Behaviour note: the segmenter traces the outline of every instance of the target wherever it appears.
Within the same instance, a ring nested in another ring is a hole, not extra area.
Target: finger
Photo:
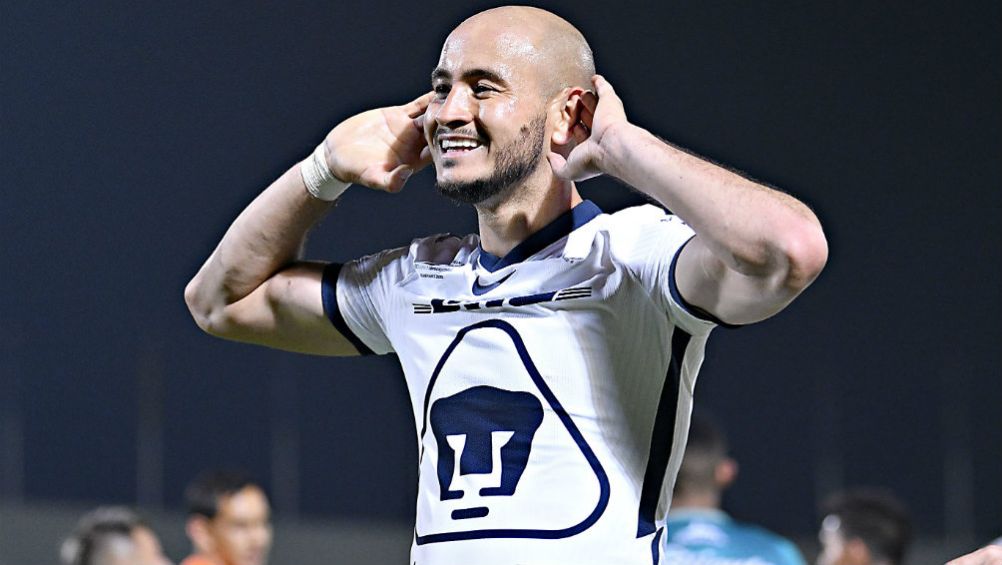
[[[415,167],[415,170],[419,170],[429,165],[432,161],[431,148],[426,145],[421,151],[419,157],[419,162],[417,167]]]
[[[582,125],[590,131],[592,129],[594,122],[594,114],[590,112],[583,108],[579,115],[579,119],[578,124]]]
[[[547,156],[555,175],[566,180],[577,181],[583,181],[601,175],[602,171],[592,165],[592,159],[590,155],[592,147],[587,143],[573,149],[565,158],[558,154],[551,152]]]
[[[598,104],[598,98],[594,92],[590,91],[585,91],[580,98],[583,105],[584,109],[588,114],[593,115]]]
[[[594,95],[591,93],[586,93],[579,97],[577,107],[576,105],[577,115],[577,122],[585,126],[590,131],[591,128],[594,121],[594,110],[595,106]],[[592,96],[592,101],[589,102],[588,98],[584,95],[588,94]],[[592,104],[591,108],[589,108],[589,104]]]
[[[412,174],[414,170],[409,166],[405,165],[401,165],[387,173],[384,183],[385,188],[388,192],[395,193],[403,189],[405,184]]]
[[[552,152],[547,155],[555,175],[563,179],[573,181],[583,180],[589,177],[585,170],[584,161],[571,154],[566,159],[560,155]]]
[[[566,178],[564,175],[567,168],[567,162],[564,157],[554,152],[548,152],[547,158],[555,175],[562,178]]]
[[[596,87],[597,96],[600,101],[604,101],[603,106],[605,115],[610,117],[618,115],[618,117],[625,119],[625,109],[621,100],[611,84],[605,78],[600,75],[593,75],[593,82]]]
[[[416,118],[422,114],[428,106],[434,95],[433,91],[424,94],[412,101],[404,105],[403,108],[407,115],[411,118]]]
[[[608,96],[617,97],[616,93],[612,85],[601,75],[596,74],[592,77],[593,83],[596,87],[596,94],[600,99],[604,96]]]
[[[587,141],[591,134],[590,130],[584,123],[578,122],[580,123],[575,124],[572,130],[572,135],[575,142],[579,145]]]
[[[390,167],[389,163],[381,166],[370,166],[363,170],[357,179],[356,184],[360,184],[375,190],[380,190],[388,192],[395,192],[400,190],[393,190],[392,186],[395,178],[394,173],[399,177],[401,169],[404,165],[399,165],[390,170],[384,167]],[[402,188],[402,182],[398,185]]]

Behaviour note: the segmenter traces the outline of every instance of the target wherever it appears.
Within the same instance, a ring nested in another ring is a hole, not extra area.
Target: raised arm
[[[237,217],[213,252],[185,289],[185,300],[197,324],[206,332],[223,338],[294,351],[326,355],[353,355],[358,353],[350,342],[333,327],[324,314],[321,295],[323,263],[301,261],[301,255],[307,233],[331,208],[332,204],[311,195],[304,182],[301,163],[292,167],[266,189]],[[327,164],[334,176],[345,181],[391,192],[400,191],[410,175],[430,162],[421,126],[424,111],[430,99],[430,92],[405,105],[367,111],[346,120],[333,129],[324,140]]]
[[[817,277],[827,261],[827,244],[820,223],[808,207],[791,196],[758,183],[670,145],[628,121],[621,101],[608,82],[599,76],[593,78],[597,96],[587,92],[581,98],[580,125],[574,131],[576,145],[567,155],[549,154],[554,173],[568,179],[579,180],[605,173],[614,176],[657,200],[687,222],[698,235],[681,250],[676,269],[676,279],[680,293],[691,304],[730,324],[744,324],[766,319],[784,308]]]

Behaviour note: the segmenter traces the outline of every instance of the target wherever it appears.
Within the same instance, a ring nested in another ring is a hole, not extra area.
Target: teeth
[[[480,145],[478,141],[463,139],[444,139],[440,141],[440,143],[442,149],[447,151],[451,149],[472,149],[477,147]]]

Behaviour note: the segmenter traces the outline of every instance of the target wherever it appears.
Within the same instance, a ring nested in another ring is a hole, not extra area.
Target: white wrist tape
[[[326,154],[326,142],[321,142],[310,156],[301,163],[301,173],[308,192],[317,199],[325,201],[335,201],[351,184],[342,181],[334,176],[327,163]]]

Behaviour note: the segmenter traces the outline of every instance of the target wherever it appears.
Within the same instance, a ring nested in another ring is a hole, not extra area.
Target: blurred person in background
[[[164,555],[160,543],[155,533],[137,513],[125,507],[101,507],[85,515],[81,518],[72,534],[63,542],[60,553],[62,565],[172,565]]]
[[[214,470],[202,473],[188,485],[185,491],[185,499],[189,515],[186,526],[186,532],[193,545],[193,554],[183,561],[181,565],[266,565],[272,541],[272,530],[270,518],[270,507],[265,491],[248,476],[239,472]]]
[[[831,495],[822,506],[823,518],[819,534],[822,550],[817,560],[817,565],[898,565],[902,563],[911,538],[911,526],[908,514],[901,502],[888,492],[874,489],[852,489]]]
[[[738,465],[728,454],[728,444],[724,433],[714,420],[697,409],[693,415],[683,459],[674,491],[672,505],[667,518],[667,535],[665,543],[665,563],[684,565],[695,563],[704,565],[746,563],[761,565],[804,565],[805,561],[796,546],[788,540],[757,526],[737,522],[721,509],[722,493],[737,479]]]

